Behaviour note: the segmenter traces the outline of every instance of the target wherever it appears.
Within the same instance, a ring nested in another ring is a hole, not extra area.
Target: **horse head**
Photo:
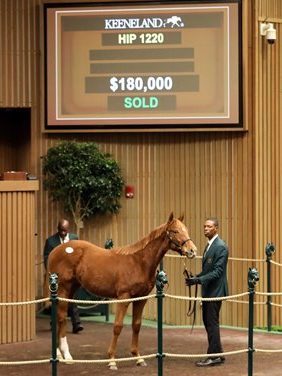
[[[193,258],[196,256],[197,248],[196,246],[190,237],[187,227],[184,225],[183,220],[184,216],[182,215],[179,219],[174,218],[173,213],[171,213],[168,220],[166,230],[167,237],[169,238],[170,244],[170,249],[177,252],[181,255],[189,258]]]

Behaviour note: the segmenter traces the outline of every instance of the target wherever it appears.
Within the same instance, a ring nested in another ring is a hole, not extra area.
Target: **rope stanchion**
[[[52,365],[52,376],[57,376],[57,365],[58,361],[57,356],[57,314],[58,294],[58,276],[56,273],[52,273],[49,277],[49,289],[51,293],[51,300],[52,304],[51,309],[52,333],[52,344],[51,359],[50,361]]]
[[[248,279],[249,299],[249,317],[248,338],[248,376],[252,376],[253,374],[253,354],[254,350],[253,345],[253,340],[254,318],[254,304],[255,286],[258,280],[259,280],[259,276],[257,270],[254,268],[250,268],[248,274]]]
[[[156,287],[157,291],[156,298],[157,296],[158,324],[158,352],[157,356],[158,362],[158,376],[162,376],[163,374],[163,329],[162,325],[163,321],[163,301],[164,295],[163,291],[164,287],[168,282],[165,272],[162,270],[158,272],[156,280]]]
[[[273,253],[275,252],[275,248],[273,244],[269,242],[266,246],[265,248],[267,268],[267,292],[270,293],[271,291],[271,261],[270,263]],[[271,331],[272,323],[272,308],[271,304],[272,300],[272,296],[268,294],[267,299],[267,327],[268,331]]]

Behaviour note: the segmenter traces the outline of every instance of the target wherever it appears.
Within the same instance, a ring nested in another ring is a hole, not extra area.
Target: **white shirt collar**
[[[65,243],[69,242],[70,238],[69,240],[69,234],[67,234],[64,239],[60,237],[60,241],[62,243],[60,244]]]
[[[208,249],[214,241],[218,236],[218,234],[217,234],[215,235],[214,236],[214,237],[208,241]]]

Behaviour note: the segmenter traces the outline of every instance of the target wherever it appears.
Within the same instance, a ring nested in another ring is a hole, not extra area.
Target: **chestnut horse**
[[[150,293],[155,284],[157,267],[167,251],[172,250],[193,259],[196,254],[196,247],[189,235],[187,228],[182,222],[183,218],[175,219],[172,212],[167,222],[154,230],[146,237],[134,244],[109,250],[101,248],[86,241],[78,240],[72,240],[56,247],[49,255],[47,275],[55,272],[58,276],[58,297],[70,299],[80,285],[90,292],[103,297],[122,299],[128,299],[146,296]],[[115,360],[117,341],[123,327],[123,320],[130,302],[117,303],[115,319],[113,330],[113,336],[108,351],[108,355],[110,359],[109,365],[110,369],[117,369]],[[66,326],[67,302],[59,301],[57,313],[58,331],[58,354],[67,360],[72,360],[66,337]],[[139,358],[139,332],[141,327],[142,313],[147,299],[133,301],[132,320],[132,334],[131,355]],[[146,365],[145,360],[140,358],[137,362],[138,365]]]

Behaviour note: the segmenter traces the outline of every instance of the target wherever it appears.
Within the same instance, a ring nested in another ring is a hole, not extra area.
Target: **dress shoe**
[[[206,367],[218,365],[223,364],[225,360],[224,358],[219,357],[213,358],[209,357],[204,359],[197,362],[196,361],[196,365],[199,367]]]
[[[73,326],[73,333],[76,334],[84,329],[82,325],[80,324],[76,324],[78,325]]]

